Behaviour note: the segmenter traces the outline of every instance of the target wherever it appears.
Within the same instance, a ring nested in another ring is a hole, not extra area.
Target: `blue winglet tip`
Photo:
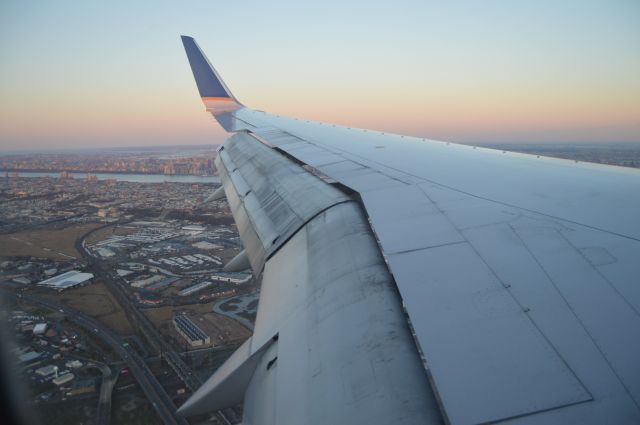
[[[181,35],[182,40],[201,98],[234,98],[197,44],[193,38],[185,35]]]

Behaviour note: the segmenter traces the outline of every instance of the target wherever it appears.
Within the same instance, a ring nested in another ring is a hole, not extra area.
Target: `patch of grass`
[[[34,310],[31,312],[35,315],[42,316],[47,316],[53,313],[53,311],[49,309],[43,307],[39,307]]]
[[[88,224],[75,225],[62,228],[40,229],[0,235],[0,257],[29,256],[44,258],[61,259],[80,258],[80,255],[75,248],[75,243],[77,239],[93,228],[100,226],[100,223],[90,223]]]

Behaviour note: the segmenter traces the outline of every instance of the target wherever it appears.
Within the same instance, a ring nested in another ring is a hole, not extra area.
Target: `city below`
[[[215,148],[204,148],[146,152],[42,154],[25,156],[10,155],[0,158],[5,167],[9,160],[23,168],[52,170],[44,176],[29,172],[9,173],[0,179],[0,277],[1,315],[12,338],[10,350],[16,365],[16,390],[35,423],[59,424],[78,423],[174,423],[187,424],[175,411],[251,333],[260,291],[250,272],[225,272],[222,267],[241,252],[242,246],[225,200],[204,204],[204,200],[220,185],[217,177],[212,177]],[[241,421],[241,406],[194,419],[199,422],[225,425]],[[193,175],[179,177],[162,174],[157,178],[146,173],[168,165]],[[109,167],[110,178],[98,178],[107,163]],[[45,167],[46,157],[54,158],[58,166]],[[89,175],[70,171],[89,169]]]
[[[175,411],[251,334],[258,306],[259,284],[249,272],[226,272],[223,267],[241,252],[242,245],[226,200],[204,202],[219,186],[213,162],[216,152],[213,146],[185,147],[0,155],[0,201],[0,276],[1,316],[11,340],[10,352],[15,362],[15,391],[24,401],[23,409],[44,424],[90,423],[183,424],[191,423],[234,424],[242,422],[242,406],[186,420]],[[640,167],[640,144],[603,145],[493,144],[492,148],[622,166]]]
[[[123,173],[210,176],[214,175],[215,169],[213,162],[215,158],[215,145],[206,146],[178,146],[147,148],[102,149],[75,151],[52,151],[47,153],[19,152],[4,155],[0,154],[0,170],[6,174],[15,176],[22,172],[103,173]]]

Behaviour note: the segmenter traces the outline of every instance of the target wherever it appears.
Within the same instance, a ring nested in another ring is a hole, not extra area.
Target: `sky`
[[[1,0],[0,15],[0,150],[222,143],[227,134],[204,112],[179,38],[180,34],[193,35],[236,97],[248,107],[294,117],[448,141],[472,143],[599,142],[640,141],[640,0],[403,1],[213,1],[91,1]]]

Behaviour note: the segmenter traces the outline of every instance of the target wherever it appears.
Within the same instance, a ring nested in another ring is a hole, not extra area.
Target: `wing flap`
[[[346,196],[307,172],[298,165],[264,145],[247,133],[241,132],[230,138],[225,144],[216,160],[222,183],[254,273],[259,275],[266,260],[273,253],[309,220],[320,212],[331,206],[349,200]]]
[[[347,202],[333,206],[314,217],[265,263],[260,301],[253,338],[257,347],[276,331],[279,335],[277,360],[270,371],[275,374],[276,382],[258,378],[248,392],[248,423],[262,423],[262,418],[275,413],[275,424],[317,423],[322,424],[441,424],[440,414],[410,333],[394,286],[364,216],[356,202]],[[261,406],[266,398],[272,399],[271,408],[254,414],[255,405]]]
[[[181,406],[178,411],[181,414],[189,416],[207,413],[212,411],[235,406],[243,401],[246,389],[263,355],[276,340],[276,338],[272,338],[258,348],[252,347],[252,339],[248,338],[232,355],[189,399],[186,403]]]

